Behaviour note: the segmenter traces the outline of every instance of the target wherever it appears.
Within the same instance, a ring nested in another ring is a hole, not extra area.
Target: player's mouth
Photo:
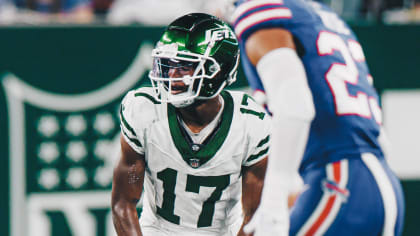
[[[171,94],[179,94],[187,91],[187,86],[183,85],[172,85],[171,90]]]

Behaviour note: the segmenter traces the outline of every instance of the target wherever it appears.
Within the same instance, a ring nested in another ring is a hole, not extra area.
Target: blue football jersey
[[[381,111],[378,101],[378,95],[372,85],[372,79],[367,66],[362,48],[353,32],[333,11],[326,6],[316,2],[300,0],[254,0],[252,1],[240,1],[232,17],[232,23],[241,45],[241,51],[245,52],[244,46],[248,38],[255,32],[261,29],[274,28],[283,28],[291,32],[294,38],[298,54],[304,64],[309,86],[311,90],[316,111],[316,115],[311,125],[309,137],[305,152],[300,168],[300,172],[345,158],[359,157],[360,153],[371,152],[382,157],[382,152],[377,139],[380,131],[381,119]],[[255,90],[265,90],[254,66],[250,63],[246,53],[242,53],[242,61],[244,70],[250,85]]]

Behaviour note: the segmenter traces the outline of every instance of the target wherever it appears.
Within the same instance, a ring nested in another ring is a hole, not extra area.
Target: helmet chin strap
[[[171,102],[172,105],[177,108],[194,107],[198,106],[206,102],[206,101],[210,99],[211,98],[208,98],[204,99],[192,99],[180,102],[174,102],[176,103]]]
[[[184,108],[193,104],[195,100],[196,99],[186,99],[188,100],[184,100],[178,101],[170,102],[174,107],[179,108]]]
[[[172,102],[170,102],[171,104],[177,108],[184,108],[189,106],[193,107],[198,106],[206,102],[206,101],[211,99],[217,96],[217,95],[221,92],[217,93],[213,96],[209,97],[198,97],[185,100],[178,101]],[[224,87],[223,85],[222,87]]]

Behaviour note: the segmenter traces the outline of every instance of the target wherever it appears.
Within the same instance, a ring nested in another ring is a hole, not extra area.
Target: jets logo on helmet
[[[190,105],[198,99],[210,99],[216,96],[227,86],[233,83],[236,79],[237,70],[239,58],[239,49],[238,42],[234,34],[228,25],[216,17],[202,13],[194,13],[180,17],[170,24],[152,52],[153,62],[153,68],[149,74],[155,93],[155,98],[161,102],[168,102],[177,107],[184,107]]]
[[[235,37],[230,29],[222,28],[215,28],[217,29],[212,29],[206,30],[205,35],[205,41],[197,45],[199,45],[199,46],[208,44],[211,42],[219,41],[224,39],[227,38],[235,39]]]

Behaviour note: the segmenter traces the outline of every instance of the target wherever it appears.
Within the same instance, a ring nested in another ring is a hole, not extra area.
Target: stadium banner
[[[138,26],[115,27],[111,26],[57,26],[29,27],[0,27],[0,127],[2,131],[0,142],[0,182],[2,189],[0,193],[0,235],[20,236],[31,235],[53,236],[58,235],[91,236],[108,236],[115,235],[112,224],[110,208],[110,196],[113,167],[119,153],[119,125],[118,110],[121,99],[128,90],[149,83],[147,75],[151,65],[151,50],[164,28],[149,28]],[[363,46],[376,86],[383,96],[385,128],[389,130],[391,140],[395,145],[389,163],[402,179],[407,203],[405,235],[420,235],[415,223],[416,215],[420,208],[417,200],[420,196],[420,146],[416,145],[419,139],[420,69],[415,65],[420,61],[418,41],[420,26],[359,26],[354,28]],[[247,84],[241,70],[238,79],[233,88],[245,89]]]

